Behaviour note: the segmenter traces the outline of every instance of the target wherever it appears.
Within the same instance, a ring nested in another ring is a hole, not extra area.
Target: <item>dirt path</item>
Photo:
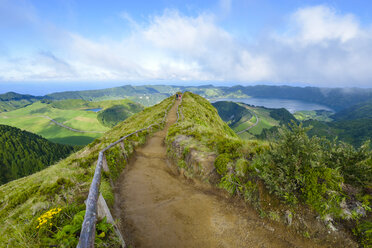
[[[321,247],[299,237],[289,234],[283,226],[279,228],[274,224],[266,223],[258,217],[255,211],[241,208],[229,203],[227,199],[199,185],[188,182],[173,172],[166,156],[166,148],[164,144],[164,139],[168,128],[176,119],[176,104],[170,112],[165,129],[154,134],[142,148],[138,149],[135,156],[126,168],[118,181],[115,208],[115,217],[120,219],[119,225],[127,243],[135,247],[200,247],[205,248],[214,247]]]

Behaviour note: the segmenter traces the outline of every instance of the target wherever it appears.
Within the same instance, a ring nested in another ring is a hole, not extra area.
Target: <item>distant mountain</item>
[[[33,103],[41,99],[42,99],[42,97],[29,95],[20,94],[13,92],[9,92],[4,94],[0,94],[0,112],[4,112],[13,110],[24,107]]]
[[[97,90],[73,91],[59,92],[46,95],[43,98],[54,100],[73,99],[81,99],[91,101],[111,100],[128,98],[145,106],[151,106],[157,103],[178,91],[189,91],[200,95],[208,99],[235,98],[245,98],[249,97],[264,98],[274,98],[298,100],[325,105],[337,111],[345,109],[354,105],[368,101],[372,101],[372,89],[350,88],[329,88],[307,87],[277,86],[260,85],[252,86],[247,86],[217,87],[212,85],[196,86],[149,85],[137,86],[127,85],[123,86]],[[3,101],[0,97],[0,112],[3,102],[7,99],[14,99],[11,101],[28,100],[24,98],[30,97],[29,102],[35,99],[40,100],[40,97],[35,97],[27,95],[22,95],[14,93],[6,93]]]
[[[167,86],[136,86],[127,85],[123,86],[98,90],[74,91],[70,91],[54,93],[46,95],[45,98],[53,100],[76,99],[81,99],[91,101],[113,100],[122,99],[126,98],[137,102],[143,105],[148,106],[154,105],[169,96],[168,90],[166,90]],[[162,91],[161,93],[155,88],[161,89]]]
[[[5,125],[0,125],[0,184],[32,174],[45,168],[61,159],[65,158],[74,150],[73,146],[57,144],[51,142],[38,135],[13,127]]]
[[[325,105],[332,108],[337,111],[365,101],[372,100],[372,89],[350,88],[329,88],[307,87],[278,86],[257,85],[255,86],[243,86],[225,87],[224,90],[226,93],[233,92],[239,92],[253,97],[266,98],[270,98],[289,99],[298,100],[321,104]]]
[[[248,97],[290,99],[298,100],[321,104],[325,105],[337,111],[344,109],[356,104],[372,100],[372,89],[349,88],[345,89],[341,88],[296,87],[288,86],[269,86],[265,85],[247,86],[217,87],[212,85],[196,86],[182,86],[160,85],[152,85],[136,86],[126,85],[124,86],[99,90],[76,91],[55,93],[45,96],[51,99],[72,99],[99,100],[129,98],[146,106],[152,105],[178,91],[189,91],[200,95],[209,99],[215,99],[231,97],[240,98]]]

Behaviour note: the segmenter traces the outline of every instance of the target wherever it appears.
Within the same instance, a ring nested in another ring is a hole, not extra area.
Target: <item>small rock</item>
[[[334,232],[338,230],[337,229],[330,221],[327,225],[327,227],[330,231]]]
[[[366,210],[365,210],[360,202],[356,202],[355,206],[356,204],[356,206],[353,210],[359,215],[365,217],[366,215]]]

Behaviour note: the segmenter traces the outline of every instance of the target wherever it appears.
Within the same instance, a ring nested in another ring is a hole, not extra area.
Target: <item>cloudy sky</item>
[[[109,84],[115,82],[137,82],[208,83],[250,85],[259,83],[320,86],[329,87],[372,87],[372,1],[359,0],[329,1],[303,0],[230,0],[210,1],[190,0],[186,1],[154,0],[116,1],[72,0],[0,0],[0,82],[105,82]]]

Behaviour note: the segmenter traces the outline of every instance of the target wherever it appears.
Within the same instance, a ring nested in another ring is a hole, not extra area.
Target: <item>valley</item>
[[[143,109],[140,105],[127,100],[113,100],[97,102],[93,102],[81,100],[63,100],[59,101],[41,100],[25,107],[12,111],[0,113],[0,124],[9,125],[13,126],[41,135],[49,140],[57,143],[75,145],[85,145],[91,142],[95,139],[102,136],[112,125],[106,126],[104,121],[111,118],[112,114],[107,114],[105,110],[117,105],[127,106],[128,111],[124,114],[115,114],[116,122],[112,122],[115,124],[119,121],[127,118],[131,115]],[[103,110],[97,112],[85,110],[94,108],[102,108]]]

